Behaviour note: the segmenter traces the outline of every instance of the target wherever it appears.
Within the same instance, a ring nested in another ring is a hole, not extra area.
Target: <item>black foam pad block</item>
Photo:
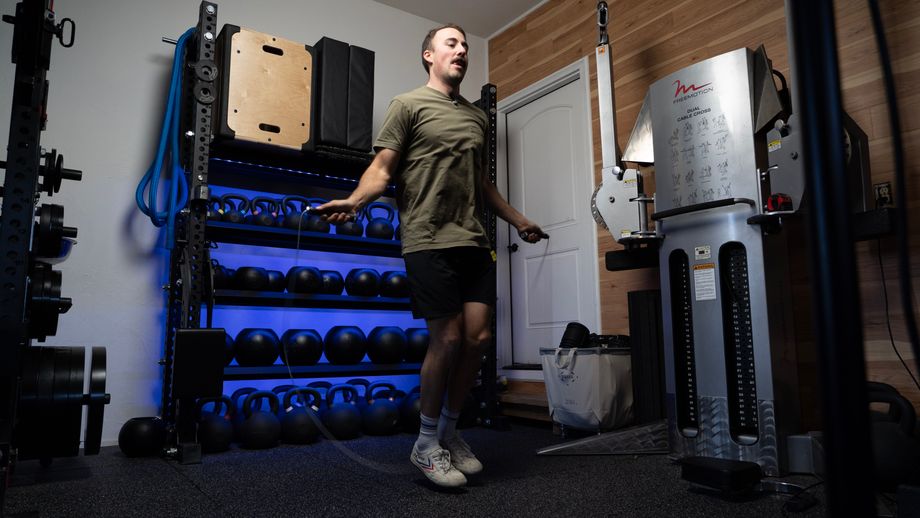
[[[372,138],[372,128],[374,89],[374,65],[375,53],[371,50],[351,45],[349,59],[347,123],[347,147],[361,151],[370,151]]]
[[[347,141],[349,52],[349,44],[323,36],[314,46],[316,59],[317,91],[315,109],[315,129],[318,142],[335,146],[346,147]]]
[[[689,482],[725,493],[744,493],[753,491],[763,477],[762,469],[756,462],[693,456],[681,459],[681,477]]]
[[[175,399],[183,398],[218,397],[222,395],[225,346],[225,329],[182,329],[176,330],[173,375],[173,395]]]

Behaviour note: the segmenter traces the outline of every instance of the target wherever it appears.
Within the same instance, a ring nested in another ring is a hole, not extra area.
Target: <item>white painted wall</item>
[[[60,193],[41,202],[65,205],[66,225],[79,228],[78,242],[70,259],[57,267],[63,272],[63,295],[74,298],[73,309],[61,317],[57,336],[48,338],[47,345],[102,345],[108,348],[107,390],[112,394],[112,403],[106,408],[103,444],[115,444],[121,424],[131,417],[158,413],[161,372],[156,362],[162,355],[165,300],[161,287],[167,276],[163,236],[135,207],[134,190],[155,152],[174,47],[159,42],[162,36],[175,38],[197,22],[198,0],[59,0],[55,2],[56,18],[70,17],[76,21],[76,42],[69,50],[54,44],[49,81],[48,126],[41,139],[44,148],[55,148],[64,155],[66,167],[84,170],[82,183],[65,182]],[[323,35],[376,51],[374,127],[376,133],[391,97],[425,83],[419,56],[421,39],[436,23],[369,0],[265,0],[219,0],[218,23],[232,23],[311,45]],[[13,26],[0,23],[0,142],[7,143],[14,68],[9,60]],[[484,39],[470,35],[470,67],[461,93],[475,101],[486,76]],[[14,0],[0,0],[0,13],[14,14]]]

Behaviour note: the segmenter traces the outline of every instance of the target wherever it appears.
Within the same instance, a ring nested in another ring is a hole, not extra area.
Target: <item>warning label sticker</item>
[[[699,301],[716,299],[715,263],[698,264],[693,266],[694,280],[694,290],[695,300]]]

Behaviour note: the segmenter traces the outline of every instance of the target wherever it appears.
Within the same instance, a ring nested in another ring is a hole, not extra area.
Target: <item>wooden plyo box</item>
[[[313,128],[313,95],[315,91],[314,56],[312,47],[282,38],[228,24],[223,27],[218,39],[220,70],[219,80],[220,86],[219,103],[215,120],[215,137],[222,141],[270,146],[301,151],[312,150],[314,145]]]

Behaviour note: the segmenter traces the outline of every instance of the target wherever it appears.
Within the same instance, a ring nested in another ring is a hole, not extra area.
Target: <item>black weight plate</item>
[[[37,383],[39,356],[40,351],[36,348],[32,347],[27,347],[23,353],[23,359],[22,382],[20,390],[20,399],[19,406],[20,412],[27,411],[35,405],[35,400],[37,396]]]
[[[47,336],[56,334],[60,309],[60,298],[62,275],[60,271],[53,270],[50,266],[45,265],[41,267],[36,267],[32,273],[32,284],[30,320],[30,336],[44,342]]]
[[[28,352],[31,360],[32,377],[34,386],[33,395],[27,409],[22,409],[19,416],[19,425],[17,431],[17,444],[20,458],[25,460],[39,458],[44,459],[51,458],[52,442],[54,427],[52,419],[53,414],[51,406],[52,393],[54,381],[54,359],[53,352],[46,347],[31,347]]]
[[[40,423],[38,431],[37,444],[40,449],[36,456],[40,458],[47,458],[51,456],[45,452],[50,449],[46,446],[53,440],[53,411],[52,407],[54,378],[54,357],[52,348],[46,347],[36,347],[40,352],[40,370],[37,382],[38,387],[36,413],[34,417],[36,423]]]
[[[53,204],[42,204],[39,210],[39,221],[33,241],[33,250],[35,254],[41,257],[58,257],[62,251],[62,243],[64,224],[64,206]]]
[[[41,427],[41,423],[35,422],[40,414],[37,410],[38,388],[38,380],[41,369],[41,349],[36,347],[28,347],[23,352],[24,364],[22,374],[22,382],[16,427],[14,435],[14,443],[19,450],[19,458],[26,460],[30,458],[30,452],[35,450],[36,436]]]
[[[48,324],[44,308],[45,304],[41,302],[44,298],[48,296],[47,290],[46,275],[47,270],[41,263],[37,263],[33,268],[30,274],[29,295],[28,295],[30,303],[29,312],[29,337],[44,340],[48,333],[46,332]]]
[[[48,289],[49,296],[55,299],[60,298],[62,282],[62,273],[57,270],[49,269],[46,276],[46,286]],[[56,308],[57,304],[53,302],[52,306],[55,308],[53,312],[58,315]]]
[[[63,416],[69,414],[71,405],[79,405],[79,403],[73,399],[71,392],[71,364],[73,353],[73,348],[67,347],[57,347],[55,350],[55,371],[56,369],[54,396],[54,415],[59,416]]]
[[[64,388],[64,395],[60,398],[63,404],[56,416],[59,425],[57,431],[59,435],[58,446],[55,451],[55,457],[68,457],[78,455],[79,451],[82,417],[82,402],[85,356],[84,347],[67,347],[70,356],[69,367],[65,373],[65,379],[69,379]]]
[[[88,392],[92,398],[87,411],[87,420],[84,439],[84,455],[97,455],[100,450],[105,403],[96,398],[105,396],[106,374],[106,349],[103,347],[93,346],[91,354],[90,375],[89,388]]]
[[[39,382],[39,405],[38,409],[40,413],[36,416],[37,422],[41,423],[39,432],[40,442],[38,443],[39,449],[36,456],[41,459],[50,459],[58,448],[56,431],[57,425],[56,418],[59,414],[58,408],[54,403],[54,389],[61,372],[56,370],[56,347],[36,347],[41,350],[42,366]]]

